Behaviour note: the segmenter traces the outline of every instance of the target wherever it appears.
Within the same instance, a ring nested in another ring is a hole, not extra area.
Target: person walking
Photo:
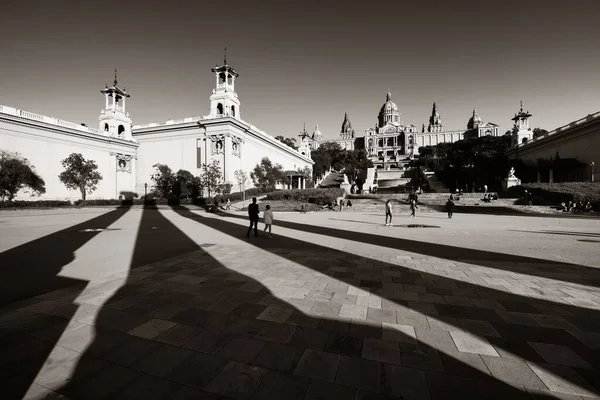
[[[451,220],[453,213],[453,209],[455,205],[453,201],[452,200],[452,195],[447,201],[446,205],[446,209],[448,214],[448,218],[450,218]]]
[[[415,212],[418,207],[417,208],[416,200],[413,198],[410,203],[411,217],[414,218],[415,218]]]
[[[250,224],[247,232],[247,236],[249,239],[252,228],[254,227],[255,237],[259,236],[258,235],[257,231],[257,227],[259,219],[259,206],[258,206],[256,197],[252,197],[252,202],[248,207],[248,212]]]
[[[231,202],[229,198],[228,197],[226,204],[226,210],[229,211],[231,206]]]
[[[274,217],[273,215],[273,211],[270,209],[270,205],[266,205],[266,209],[264,212],[264,225],[265,223],[264,232],[266,233],[268,227],[268,237],[270,238],[272,237],[271,230],[272,225]]]
[[[340,198],[339,201],[339,210],[340,212],[343,211],[344,204],[343,199],[344,198]]]
[[[388,226],[392,226],[392,207],[391,200],[388,199],[385,205],[385,225]],[[388,224],[388,220],[389,218],[389,222]]]

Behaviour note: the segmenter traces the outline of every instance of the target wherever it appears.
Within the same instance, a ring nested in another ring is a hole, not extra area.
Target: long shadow
[[[565,347],[584,363],[573,362],[572,369],[546,365],[547,369],[568,382],[579,385],[585,384],[582,377],[600,393],[600,380],[596,371],[600,366],[600,353],[594,344],[584,344],[588,337],[593,337],[600,332],[600,316],[597,311],[505,292],[433,274],[358,256],[315,244],[278,235],[275,239],[249,243],[351,285],[369,290],[388,301],[388,305],[393,308],[392,303],[418,311],[442,322],[440,329],[449,330],[455,328],[486,337],[502,356],[515,355],[524,360],[542,364],[549,362],[540,355],[553,350],[558,351]],[[244,237],[245,227],[225,220],[204,217],[185,209],[175,209],[179,214],[234,237]],[[392,286],[375,279],[357,279],[353,270],[361,265],[369,265],[373,273],[387,270],[392,279]],[[296,256],[295,250],[318,257],[320,255],[331,264],[321,262],[304,261]],[[321,232],[330,230],[333,237],[346,238],[341,230],[324,228]],[[494,304],[483,308],[473,303],[472,299],[490,301]],[[332,264],[336,266],[347,266],[347,271],[333,271],[329,268]],[[446,296],[450,298],[461,296],[461,303],[447,303]],[[487,328],[477,327],[479,323],[494,329],[486,332]],[[535,344],[540,352],[535,351],[530,342]],[[556,345],[555,349],[547,344]],[[535,259],[525,258],[530,262]]]
[[[130,207],[119,208],[78,224],[8,250],[0,254],[1,275],[0,280],[0,304],[4,305],[0,318],[0,366],[1,380],[8,382],[1,386],[8,389],[2,396],[8,398],[22,398],[56,342],[50,338],[35,337],[30,334],[42,330],[51,329],[61,335],[77,308],[73,301],[87,285],[88,281],[58,276],[62,268],[74,260],[76,251],[98,234],[100,229],[107,228],[127,212]],[[53,310],[38,309],[41,313],[29,312],[26,307],[41,304],[53,304]],[[18,361],[21,365],[16,375],[14,368]],[[31,298],[42,294],[42,298]]]
[[[555,235],[574,236],[600,237],[600,233],[584,232],[580,232],[558,231],[536,231],[516,230],[511,230],[511,231],[528,233],[543,234]]]
[[[596,268],[575,264],[502,253],[459,247],[435,243],[423,242],[415,240],[378,235],[362,232],[358,232],[281,220],[275,220],[274,225],[311,233],[335,237],[343,239],[406,251],[453,261],[473,263],[485,267],[564,281],[591,286],[600,287],[600,275]],[[244,216],[222,213],[228,217],[246,220]]]
[[[399,398],[467,398],[530,399],[529,394],[493,379],[477,369],[448,358],[442,358],[436,350],[422,343],[409,345],[411,338],[396,332],[401,340],[385,342],[389,363],[362,359],[363,342],[393,333],[379,327],[309,316],[276,297],[258,281],[225,267],[182,232],[158,211],[146,209],[144,213],[132,265],[146,262],[145,249],[164,261],[132,270],[128,281],[103,307],[96,320],[94,341],[86,350],[69,382],[56,389],[71,399],[159,399],[216,399],[220,398],[261,399],[334,398],[338,399],[373,398],[380,392]],[[177,246],[180,255],[166,260],[156,246],[160,243],[168,243],[162,250],[175,253],[173,246]],[[402,353],[405,365],[419,362],[423,370],[400,367]],[[142,233],[149,226],[162,226],[153,236]],[[187,216],[188,211],[178,210],[179,215]],[[164,324],[178,324],[168,329]],[[452,376],[443,373],[449,370],[453,372]]]

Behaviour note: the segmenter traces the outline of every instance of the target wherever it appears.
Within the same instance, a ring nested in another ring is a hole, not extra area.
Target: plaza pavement
[[[600,394],[600,220],[457,215],[451,220],[434,212],[412,218],[396,214],[393,227],[382,226],[383,215],[354,213],[277,213],[273,238],[246,236],[246,220],[243,212],[217,215],[181,208],[51,210],[0,213],[0,301],[0,377],[2,398],[137,399],[468,399],[571,399],[594,398]]]

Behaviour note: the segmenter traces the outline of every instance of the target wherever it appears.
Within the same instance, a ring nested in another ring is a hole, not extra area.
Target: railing
[[[600,118],[600,111],[593,114],[589,114],[585,117],[562,126],[555,129],[545,134],[524,143],[518,145],[518,147],[522,147],[526,146],[531,143],[544,139],[557,133],[562,132],[571,128],[574,128],[584,123],[589,122],[595,119]]]
[[[189,117],[184,119],[172,120],[164,121],[164,122],[144,124],[140,125],[136,125],[132,126],[132,129],[140,129],[161,126],[172,125],[176,125],[186,123],[195,122],[204,119],[203,117]]]
[[[75,129],[81,131],[93,133],[99,133],[98,129],[94,129],[83,125],[61,120],[57,118],[45,116],[26,111],[20,110],[12,107],[4,106],[0,105],[0,113],[15,116],[22,118],[59,126]]]

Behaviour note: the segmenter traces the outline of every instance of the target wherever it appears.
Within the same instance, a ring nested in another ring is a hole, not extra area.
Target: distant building
[[[297,171],[313,165],[309,152],[304,154],[282,143],[253,125],[241,119],[240,101],[235,90],[235,79],[239,76],[225,59],[222,65],[211,69],[215,76],[215,86],[210,97],[209,115],[134,126],[124,105],[131,95],[118,85],[116,74],[112,87],[107,86],[100,92],[105,95],[105,107],[99,115],[99,129],[90,128],[82,124],[77,124],[5,106],[0,106],[0,150],[20,153],[30,160],[46,183],[46,193],[42,199],[79,199],[79,191],[67,190],[57,177],[62,170],[61,160],[76,152],[96,162],[103,177],[96,190],[89,198],[116,198],[134,193],[139,196],[144,194],[146,183],[151,189],[155,163],[166,164],[174,171],[184,169],[197,176],[201,173],[202,164],[217,160],[220,164],[224,182],[237,185],[234,172],[240,168],[248,173],[260,162],[262,157],[269,157],[272,162],[281,164],[284,170]],[[304,187],[307,179],[301,174],[292,177],[296,187]],[[25,194],[19,193],[16,199],[30,199]]]

